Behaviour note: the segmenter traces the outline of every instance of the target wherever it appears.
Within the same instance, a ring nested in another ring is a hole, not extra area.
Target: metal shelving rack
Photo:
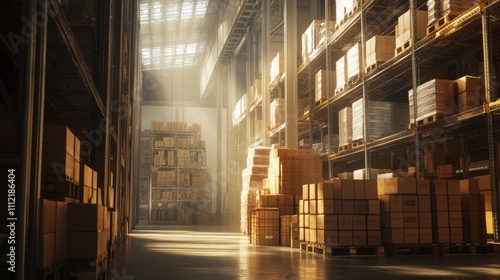
[[[195,224],[208,219],[211,211],[211,175],[210,168],[206,166],[206,148],[192,147],[193,139],[196,135],[201,140],[201,132],[181,131],[151,131],[148,138],[149,142],[149,174],[147,179],[149,183],[148,206],[149,214],[148,219],[150,223],[158,222],[165,223],[188,224]],[[153,173],[160,172],[172,172],[173,176],[172,182],[160,185],[157,180],[153,178]],[[172,153],[172,160],[165,160],[165,164],[155,164],[154,158],[160,152]],[[167,147],[155,147],[155,141],[162,141],[165,137],[169,137],[173,139],[173,146]],[[189,164],[179,162],[178,156],[181,152],[185,152],[189,153]],[[196,176],[196,172],[205,178],[203,181],[195,185],[192,178]],[[165,210],[164,215],[153,219],[152,212],[158,210]],[[179,145],[179,140],[185,140],[191,144],[186,147]],[[160,192],[162,198],[157,198],[152,192]],[[166,198],[162,197],[164,192],[169,193]],[[181,180],[183,173],[187,179]]]
[[[150,211],[151,207],[150,202],[150,194],[151,182],[150,178],[151,170],[151,141],[150,130],[141,131],[140,138],[139,165],[138,190],[138,223],[148,223],[150,219]]]

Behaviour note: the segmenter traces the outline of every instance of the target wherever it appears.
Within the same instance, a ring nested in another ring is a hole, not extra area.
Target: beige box
[[[364,180],[354,180],[354,185],[353,183],[354,191],[354,199],[365,199],[365,187]]]
[[[404,229],[402,228],[394,228],[390,229],[383,229],[382,232],[382,243],[385,244],[404,244]]]
[[[480,191],[489,190],[491,191],[490,175],[484,175],[480,176],[477,176],[473,178],[478,180],[479,188]]]
[[[352,226],[353,220],[352,215],[337,215],[338,223],[338,229],[341,230],[346,231],[350,231],[352,230]]]
[[[429,180],[416,180],[417,188],[417,194],[422,195],[430,195],[430,184]]]
[[[381,204],[381,211],[384,212],[402,212],[403,210],[403,196],[401,195],[382,195],[380,196]]]
[[[38,245],[39,249],[38,254],[38,258],[37,267],[40,268],[46,268],[54,264],[55,264],[55,233],[48,233],[40,236],[40,239],[39,237],[40,242]]]
[[[55,249],[54,260],[56,264],[59,263],[63,262],[67,258],[68,246],[68,232],[66,231],[59,231],[55,233]]]
[[[364,180],[364,191],[365,199],[368,199],[373,200],[378,199],[378,193],[377,184],[377,180]]]
[[[433,243],[433,239],[432,230],[431,228],[420,228],[419,231],[419,238],[420,244],[431,244]]]
[[[403,208],[403,212],[408,213],[408,212],[412,212],[415,213],[419,211],[418,198],[418,196],[416,195],[403,195],[402,198]]]
[[[418,228],[413,228],[409,229],[405,228],[404,231],[404,243],[407,244],[418,244],[420,243],[419,236],[419,232]]]
[[[366,229],[370,231],[375,230],[380,230],[381,226],[381,224],[380,215],[366,215]]]
[[[368,214],[380,214],[381,207],[381,203],[380,200],[376,199],[372,199],[368,200]]]
[[[318,244],[322,244],[328,247],[340,246],[339,245],[339,231],[335,230],[330,231],[326,230],[317,230],[317,240]]]
[[[404,223],[403,227],[406,229],[418,229],[419,227],[419,214],[417,213],[404,213],[403,215],[404,219],[403,222]]]
[[[459,212],[462,210],[461,205],[461,196],[459,195],[451,195],[449,196],[448,197],[448,208],[451,213],[451,211],[455,211]]]
[[[334,94],[334,90],[336,87],[336,72],[334,71],[329,71],[320,69],[315,75],[315,100],[316,102],[321,100],[328,99],[328,98],[333,96]],[[328,84],[329,82],[330,94],[328,91],[327,83],[327,79],[329,79]]]
[[[355,230],[359,230],[366,231],[367,228],[365,227],[367,226],[366,221],[366,215],[353,215],[352,218],[352,229]]]
[[[399,228],[404,228],[404,214],[402,213],[382,213],[381,216],[381,224],[382,228],[390,228],[394,229]]]
[[[462,212],[450,211],[449,214],[449,224],[450,228],[462,228],[463,226],[462,216]]]
[[[429,213],[418,213],[419,223],[419,228],[432,228],[432,215],[429,211]]]
[[[56,226],[57,218],[56,214],[57,210],[57,203],[58,202],[45,199],[43,199],[41,205],[42,209],[41,210],[41,217],[42,215],[41,224],[41,229],[40,233],[44,235],[47,234],[56,232]]]
[[[317,185],[318,191],[317,189],[318,199],[326,199],[324,200],[334,199],[334,184],[330,181],[326,181],[322,183],[318,183]]]
[[[431,196],[429,195],[418,195],[418,212],[422,213],[425,212],[431,212]]]
[[[414,177],[396,177],[394,178],[390,178],[384,179],[385,190],[386,194],[416,194],[416,181]]]
[[[370,246],[377,246],[381,245],[381,231],[379,230],[368,230],[367,233],[367,245]]]
[[[83,182],[84,186],[91,187],[92,189],[93,183],[93,170],[88,166],[84,164],[83,172],[84,178]]]
[[[352,232],[353,244],[355,246],[366,246],[367,244],[367,231],[365,230],[355,230]]]

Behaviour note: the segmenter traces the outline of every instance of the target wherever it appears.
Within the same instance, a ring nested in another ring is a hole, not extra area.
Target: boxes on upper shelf
[[[376,35],[366,41],[366,62],[365,66],[366,66],[365,70],[367,73],[375,69],[379,65],[377,64],[390,60],[394,56],[395,42],[395,36],[388,36]]]
[[[342,109],[338,112],[339,120],[339,147],[342,147],[348,145],[352,142],[352,109],[351,107],[347,107],[343,109]]]
[[[347,52],[346,56],[347,72],[347,77],[348,81],[351,79],[355,79],[359,76],[362,63],[361,62],[361,43],[357,43],[351,47]]]
[[[337,93],[341,91],[346,88],[347,82],[347,77],[348,77],[346,61],[346,56],[342,56],[339,60],[336,61],[336,82],[335,93]]]
[[[279,79],[284,72],[284,52],[278,52],[276,56],[273,59],[271,63],[270,74],[270,83],[272,83]]]
[[[474,108],[481,106],[486,100],[485,93],[483,86],[483,82],[480,77],[464,76],[454,81],[455,91],[457,95],[458,105],[458,112],[462,112]]]
[[[315,74],[315,101],[319,101],[323,99],[326,99],[334,95],[334,90],[336,87],[336,72],[334,71],[320,70]],[[329,88],[331,92],[328,92],[327,88]],[[329,83],[329,87],[327,87],[328,82]]]
[[[401,15],[398,19],[398,23],[395,28],[395,37],[396,55],[401,52],[405,50],[417,41],[422,38],[426,36],[427,11],[423,11],[417,10],[416,13],[417,39],[418,40],[411,40],[411,33],[410,14],[410,10]]]
[[[453,80],[443,80],[435,79],[427,82],[417,87],[417,109],[416,118],[417,122],[433,116],[446,116],[454,113],[454,101]],[[410,123],[414,123],[413,93],[413,88],[409,92],[409,101]]]

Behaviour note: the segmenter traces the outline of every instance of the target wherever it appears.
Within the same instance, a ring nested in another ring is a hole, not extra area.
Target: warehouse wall
[[[226,109],[223,109],[222,116],[222,124],[221,133],[222,131],[221,145],[222,149],[221,154],[222,160],[221,171],[217,172],[217,109],[213,108],[184,107],[184,120],[178,118],[178,111],[177,107],[159,106],[142,106],[141,126],[143,130],[150,129],[151,121],[183,121],[189,124],[196,123],[201,124],[201,140],[206,140],[207,153],[206,158],[207,164],[211,169],[212,191],[212,212],[216,212],[216,192],[217,174],[222,174],[221,191],[222,193],[226,192],[226,172],[222,172],[226,169],[226,149],[227,145],[226,140],[227,131],[226,124]]]

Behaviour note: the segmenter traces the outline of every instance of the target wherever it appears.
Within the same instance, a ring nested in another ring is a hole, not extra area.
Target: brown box
[[[378,179],[377,182],[377,192],[379,196],[384,195],[386,195],[385,183],[385,179]]]
[[[309,241],[313,243],[317,243],[317,229],[310,228],[309,231]]]
[[[67,231],[68,229],[68,203],[66,202],[57,201],[56,204],[56,215],[55,228],[55,232]]]
[[[475,243],[486,243],[487,241],[486,228],[485,226],[481,227],[475,227],[463,228],[463,236],[464,242]]]
[[[322,229],[327,231],[334,230],[338,230],[338,216],[336,215],[317,215],[317,227],[318,229]]]
[[[55,264],[60,263],[67,259],[68,245],[68,232],[66,231],[59,231],[55,233],[55,246],[54,250],[55,252],[54,256],[54,260]]]
[[[304,222],[304,226],[305,228],[309,228],[310,226],[310,214],[306,214],[308,215],[303,215]]]
[[[312,214],[317,214],[317,205],[316,200],[309,200],[309,213]]]
[[[381,245],[381,231],[379,230],[368,230],[367,233],[367,245],[370,246],[377,246]]]
[[[335,207],[334,208],[335,204],[341,204],[339,200],[317,200],[317,213],[320,214],[340,214],[342,213],[337,213],[334,211]]]
[[[463,232],[463,228],[461,227],[456,228],[454,227],[450,227],[450,243],[463,243],[464,241]]]
[[[450,242],[450,228],[448,227],[439,227],[434,229],[436,233],[434,236],[435,236],[435,238],[434,243],[445,244],[451,243]]]
[[[350,230],[348,231],[338,231],[339,242],[339,246],[352,246],[353,244],[353,240],[352,231]]]
[[[484,197],[484,209],[487,211],[492,211],[492,197],[491,190],[489,191],[480,191],[481,195],[485,196]]]
[[[365,231],[366,229],[366,215],[353,215],[352,218],[352,229],[355,230],[361,230]]]
[[[479,181],[474,179],[467,179],[465,180],[448,180],[448,194],[455,194],[453,195],[462,194],[479,194]],[[453,193],[449,192],[453,189]],[[457,188],[458,189],[458,193],[456,193]]]
[[[68,231],[100,231],[104,229],[104,222],[103,218],[104,216],[103,212],[106,211],[104,206],[99,205],[95,204],[90,204],[68,203]]]
[[[105,233],[104,231],[79,231],[71,232],[71,230],[68,234],[68,258],[73,259],[81,258],[85,258],[94,259],[100,257],[104,252],[102,246],[102,244]]]
[[[432,228],[432,215],[429,211],[429,213],[418,213],[419,221],[419,227],[422,228]]]
[[[98,187],[98,173],[97,171],[93,171],[93,175],[92,180],[93,180],[92,187],[94,189],[96,189],[100,187],[99,185]]]
[[[318,199],[323,199],[327,200],[334,199],[334,184],[329,181],[325,181],[325,182],[317,184],[317,194]]]
[[[420,244],[431,244],[433,243],[433,239],[432,230],[431,228],[420,228],[419,231],[419,238]]]
[[[433,209],[431,210],[440,212],[444,211],[448,211],[448,196],[444,195],[437,195],[434,197],[433,204]]]
[[[48,233],[40,236],[39,240],[40,240],[39,248],[38,261],[38,267],[41,268],[45,268],[55,264],[55,233]]]
[[[306,184],[302,185],[302,199],[305,200],[309,200],[309,184]]]
[[[309,217],[309,228],[312,229],[317,229],[317,215],[310,214]]]
[[[353,245],[356,246],[366,246],[367,244],[367,234],[366,230],[354,230],[352,233],[353,241]]]
[[[309,184],[309,199],[311,200],[315,200],[317,199],[317,195],[316,184]]]
[[[436,180],[432,186],[431,187],[432,194],[437,195],[446,195],[448,194],[447,189],[447,181],[445,180]]]
[[[333,246],[339,246],[339,238],[338,234],[340,232],[336,230],[332,231],[322,230],[318,230],[317,233],[318,237],[317,240],[318,244],[323,244],[323,245],[332,247]]]
[[[486,216],[484,211],[465,211],[462,213],[463,221],[463,227],[486,227]]]
[[[368,214],[380,214],[381,206],[380,207],[381,203],[380,200],[376,199],[371,199],[367,201],[368,203]]]
[[[305,214],[309,214],[310,212],[309,200],[304,200],[303,203],[303,210]]]
[[[417,194],[422,195],[430,195],[430,184],[429,180],[416,180],[417,188]]]
[[[351,231],[353,227],[353,219],[352,215],[339,215],[337,216],[338,222],[338,229],[342,231]]]
[[[419,234],[420,236],[418,228],[413,228],[409,229],[405,228],[404,231],[404,243],[407,244],[418,244],[420,243]]]
[[[392,228],[394,229],[388,229],[382,230],[382,243],[385,244],[404,244],[404,229],[402,228],[397,228],[399,229]]]
[[[354,185],[353,183],[354,191],[354,199],[365,199],[365,187],[364,180],[354,180]]]
[[[493,220],[492,211],[485,211],[485,218],[486,224],[487,234],[493,234]]]
[[[404,221],[403,219],[404,225],[402,226],[406,229],[418,229],[419,227],[419,214],[417,213],[404,213]]]
[[[402,213],[397,213],[394,212],[390,213],[382,213],[381,216],[381,224],[382,228],[393,228],[391,229],[398,228],[404,228],[404,214]]]
[[[435,227],[444,227],[448,228],[449,226],[449,212],[435,212],[435,225],[432,226]]]
[[[346,200],[342,200],[342,214],[355,214],[354,205],[354,201],[356,200],[350,199],[344,199]]]
[[[359,215],[365,215],[369,214],[368,209],[368,200],[364,199],[360,200],[354,200],[354,214]]]
[[[403,210],[403,199],[402,195],[382,195],[380,196],[381,202],[381,212],[402,212]]]
[[[418,195],[418,212],[431,212],[431,199],[430,195]]]
[[[449,224],[450,228],[461,228],[463,227],[462,218],[462,212],[449,211]]]
[[[354,180],[347,179],[344,179],[340,180],[334,180],[336,184],[340,184],[341,194],[341,198],[344,199],[354,199]],[[335,196],[335,191],[334,194]]]
[[[378,195],[377,180],[364,180],[364,191],[365,199],[369,199],[371,200],[378,199]]]
[[[58,202],[45,199],[43,199],[41,204],[42,206],[41,217],[42,215],[41,225],[41,229],[40,233],[44,235],[47,234],[56,232],[56,227],[57,217],[56,215],[57,203]]]
[[[380,230],[381,226],[381,224],[380,215],[367,215],[366,218],[366,226],[367,230],[371,231],[372,230]]]
[[[473,178],[478,180],[479,189],[480,191],[487,190],[491,191],[490,175],[484,175],[480,176],[477,176]]]
[[[406,212],[411,212],[415,213],[419,211],[418,202],[418,196],[416,195],[403,195],[402,198],[403,208],[403,212],[408,213]]]
[[[467,211],[484,211],[488,209],[486,209],[486,198],[487,197],[482,194],[475,194],[471,195],[462,195],[461,198],[461,203],[462,211],[466,212]],[[490,209],[487,210],[490,210],[491,210],[491,192],[489,192],[490,198],[489,197],[490,203]]]
[[[83,173],[84,176],[82,177],[84,178],[83,182],[84,186],[86,186],[92,188],[93,184],[93,170],[88,166],[84,164]]]
[[[448,197],[448,209],[451,213],[451,211],[456,211],[458,212],[462,210],[461,207],[461,196],[459,195],[451,195],[449,196]]]
[[[394,178],[390,178],[384,179],[385,190],[386,194],[416,194],[416,179],[413,177],[396,177]]]

